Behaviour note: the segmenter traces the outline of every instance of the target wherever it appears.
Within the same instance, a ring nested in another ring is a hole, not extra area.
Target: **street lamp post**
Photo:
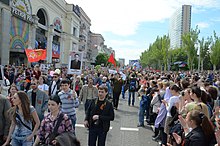
[[[199,53],[198,64],[198,73],[200,71],[200,67],[201,59],[201,54],[200,45],[197,45]]]

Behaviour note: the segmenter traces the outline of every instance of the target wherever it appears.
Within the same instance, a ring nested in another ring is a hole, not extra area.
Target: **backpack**
[[[136,89],[136,81],[134,80],[133,79],[130,83],[129,89],[132,91],[135,91]]]

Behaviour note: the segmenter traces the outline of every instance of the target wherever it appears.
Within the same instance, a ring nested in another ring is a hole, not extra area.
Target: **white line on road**
[[[139,129],[137,128],[131,128],[121,127],[120,130],[123,131],[139,131]]]
[[[80,127],[85,128],[84,124],[75,124],[75,127]]]
[[[84,125],[85,124],[76,124],[75,127],[85,128]],[[110,130],[112,130],[113,127],[110,126]]]

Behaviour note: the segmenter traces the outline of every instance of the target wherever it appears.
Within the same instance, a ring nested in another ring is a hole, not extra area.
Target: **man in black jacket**
[[[114,112],[112,104],[106,99],[106,96],[108,92],[108,90],[107,86],[103,85],[100,85],[98,89],[98,98],[92,100],[91,104],[90,104],[86,113],[86,115],[84,123],[85,127],[89,128],[89,134],[88,145],[91,146],[96,146],[96,143],[98,137],[98,146],[105,146],[105,144],[107,133],[109,130],[110,125],[110,121],[113,121],[114,119]]]

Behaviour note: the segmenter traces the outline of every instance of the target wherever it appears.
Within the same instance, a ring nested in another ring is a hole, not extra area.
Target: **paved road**
[[[115,110],[115,119],[111,124],[111,130],[108,132],[107,137],[106,146],[155,146],[159,145],[155,142],[151,140],[152,138],[153,133],[151,129],[151,127],[147,126],[144,128],[137,128],[138,118],[138,110],[139,102],[137,98],[136,97],[137,100],[134,107],[130,106],[127,105],[127,101],[126,99],[124,100],[120,98],[120,100],[118,110]],[[84,115],[85,117],[84,112],[83,105],[79,105],[81,106],[77,109],[77,117],[76,134],[79,139],[81,142],[82,146],[86,146],[88,145],[87,141],[88,137],[88,132],[86,128],[85,129],[83,125]],[[128,97],[127,95],[126,98]]]

